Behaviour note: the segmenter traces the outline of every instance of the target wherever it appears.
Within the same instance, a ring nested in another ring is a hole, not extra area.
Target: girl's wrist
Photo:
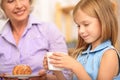
[[[76,72],[80,65],[81,64],[76,61],[73,67],[71,67],[71,71],[74,72]]]

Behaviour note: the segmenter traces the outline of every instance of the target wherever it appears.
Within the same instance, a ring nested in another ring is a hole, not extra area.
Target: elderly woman
[[[41,22],[33,17],[31,14],[31,12],[33,8],[33,1],[36,1],[34,0],[0,0],[0,20],[5,22],[3,26],[0,26],[1,27],[0,38],[0,74],[12,74],[12,69],[13,71],[14,66],[21,64],[25,64],[30,66],[32,70],[32,74],[37,75],[38,75],[39,73],[40,77],[33,78],[36,80],[45,80],[46,78],[49,80],[57,80],[56,76],[52,74],[54,73],[50,71],[48,71],[46,72],[43,68],[43,59],[45,54],[50,51],[59,51],[68,53],[67,52],[67,47],[63,36],[54,24]],[[69,78],[69,74],[67,70],[63,70],[64,75],[66,78],[67,79]]]

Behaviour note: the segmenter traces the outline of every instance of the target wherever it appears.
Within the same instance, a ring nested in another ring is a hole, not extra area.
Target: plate
[[[37,77],[41,75],[5,75],[6,78],[13,78],[24,79],[28,79],[32,77]]]

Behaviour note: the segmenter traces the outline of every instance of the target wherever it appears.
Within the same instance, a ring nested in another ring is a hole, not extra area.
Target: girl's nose
[[[80,26],[79,31],[78,29],[79,34],[83,34],[85,31],[85,27],[84,26]]]

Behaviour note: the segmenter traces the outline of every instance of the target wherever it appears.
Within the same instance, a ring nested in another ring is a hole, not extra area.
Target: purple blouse
[[[43,68],[43,59],[45,54],[50,51],[65,52],[67,53],[67,48],[64,37],[54,24],[41,22],[30,15],[29,17],[28,24],[21,37],[17,46],[16,43],[12,33],[9,21],[7,23],[5,26],[5,27],[0,34],[0,74],[3,73],[7,73],[11,74],[14,66],[20,64],[26,64],[30,66],[32,68],[33,74],[38,74],[39,70]],[[67,75],[67,72],[64,73]]]

